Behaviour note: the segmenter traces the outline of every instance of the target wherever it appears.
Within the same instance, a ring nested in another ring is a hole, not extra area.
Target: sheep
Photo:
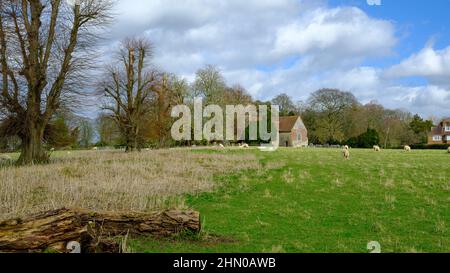
[[[343,155],[346,160],[349,160],[350,158],[350,153],[349,149],[344,148],[343,151]]]
[[[376,152],[380,152],[381,150],[381,149],[378,145],[374,145],[373,148],[374,151]]]
[[[404,147],[404,151],[409,152],[411,151],[411,147],[407,145],[405,146]]]
[[[93,151],[97,151],[98,149],[98,147],[93,147],[92,149]]]
[[[222,144],[219,144],[219,146],[222,150],[223,149],[226,147]]]
[[[345,150],[349,150],[349,146],[347,145],[345,145],[344,148]]]
[[[238,147],[242,148],[246,148],[245,149],[249,148],[249,145],[245,143],[244,143]]]
[[[448,147],[447,151],[450,155],[450,147]]]

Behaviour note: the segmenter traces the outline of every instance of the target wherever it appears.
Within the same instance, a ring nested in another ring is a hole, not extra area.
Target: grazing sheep
[[[448,147],[447,151],[450,155],[450,147]]]
[[[350,158],[350,154],[349,149],[344,148],[343,151],[343,155],[346,160],[348,160]]]
[[[249,148],[249,145],[245,143],[244,143],[238,147],[242,148],[246,148],[245,149]]]
[[[381,149],[378,145],[374,145],[376,146],[373,146],[373,150],[376,152],[380,152],[381,150]]]
[[[407,145],[405,146],[404,147],[404,151],[409,152],[411,151],[411,147]]]
[[[226,147],[222,144],[219,144],[219,147],[223,149],[224,148]]]

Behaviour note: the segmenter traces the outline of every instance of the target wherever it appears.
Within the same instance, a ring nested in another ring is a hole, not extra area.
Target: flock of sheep
[[[350,147],[347,145],[345,145],[342,152],[345,159],[350,159]],[[0,153],[0,162],[5,161],[11,161],[12,159],[10,156],[6,155],[1,155]],[[239,144],[239,148],[244,149],[248,149],[249,145],[245,143],[241,144]],[[380,152],[381,148],[377,145],[373,146],[373,148],[374,152]],[[412,150],[410,146],[407,145],[403,147],[405,152],[409,152]],[[218,144],[219,148],[223,149],[226,147],[222,144]],[[97,151],[98,149],[99,148],[95,147],[91,150]],[[447,151],[450,155],[450,147],[448,147]],[[150,150],[151,149],[146,149],[146,151]],[[54,149],[50,150],[54,152]],[[72,152],[68,152],[69,155]],[[193,147],[195,147],[194,144]]]
[[[350,159],[350,149],[348,145],[345,145],[343,149],[343,157],[346,159]],[[381,150],[381,149],[378,145],[374,145],[373,148],[374,151],[376,152],[380,152]],[[405,147],[404,145],[404,151],[406,152],[410,152],[412,150],[410,146],[406,145]],[[447,151],[450,155],[450,147],[448,147]]]
[[[251,147],[248,144],[244,143],[240,143],[238,147],[242,149],[248,149]],[[220,148],[221,149],[225,149],[226,147],[222,144],[221,143],[217,145],[217,143],[214,143],[213,146],[216,147]],[[192,145],[192,148],[196,148],[197,147],[196,145]]]

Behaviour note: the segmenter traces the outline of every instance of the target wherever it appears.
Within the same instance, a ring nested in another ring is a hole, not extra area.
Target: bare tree
[[[19,160],[19,164],[26,164],[44,162],[48,160],[48,154],[44,151],[43,142],[44,130],[55,113],[60,107],[77,101],[82,89],[80,83],[86,82],[86,69],[92,65],[90,54],[100,30],[111,18],[109,14],[112,3],[108,0],[74,0],[75,5],[70,5],[69,1],[57,0],[1,0],[0,5],[0,60],[1,84],[0,103],[2,110],[1,118],[8,119],[9,123],[22,142],[21,153]]]
[[[108,68],[107,74],[101,85],[102,91],[107,99],[103,109],[111,113],[126,143],[126,151],[140,150],[142,142],[139,138],[142,124],[143,118],[148,111],[147,102],[152,92],[156,90],[156,86],[158,74],[148,68],[147,60],[152,57],[152,47],[149,41],[135,38],[124,41],[120,48],[118,56],[119,64]]]
[[[196,77],[195,81],[193,85],[194,97],[203,97],[206,104],[220,104],[224,92],[226,88],[225,81],[219,69],[212,65],[207,65],[204,69],[199,69],[196,73]]]
[[[284,93],[283,93],[279,95],[278,95],[271,101],[273,105],[278,105],[280,108],[280,116],[289,116],[297,114],[296,111],[296,107],[291,97]]]
[[[317,113],[315,130],[318,138],[323,142],[336,141],[340,141],[344,140],[344,126],[347,119],[348,110],[352,109],[354,107],[359,105],[359,103],[353,94],[348,92],[343,92],[336,89],[322,89],[313,93],[308,100],[311,110]]]
[[[243,86],[237,84],[231,87],[227,87],[223,95],[222,101],[223,101],[222,105],[247,105],[252,103],[253,102],[253,98],[252,97]]]

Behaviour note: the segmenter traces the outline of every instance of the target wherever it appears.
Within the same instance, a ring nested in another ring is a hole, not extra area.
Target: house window
[[[450,132],[450,126],[448,125],[446,125],[444,129],[446,133],[447,132]]]
[[[450,135],[447,135],[446,138],[447,141],[450,141]]]
[[[297,141],[302,141],[302,138],[301,133],[297,133]]]
[[[442,136],[438,135],[434,135],[436,136],[433,136],[433,141],[436,141],[434,142],[438,141],[442,141]]]

